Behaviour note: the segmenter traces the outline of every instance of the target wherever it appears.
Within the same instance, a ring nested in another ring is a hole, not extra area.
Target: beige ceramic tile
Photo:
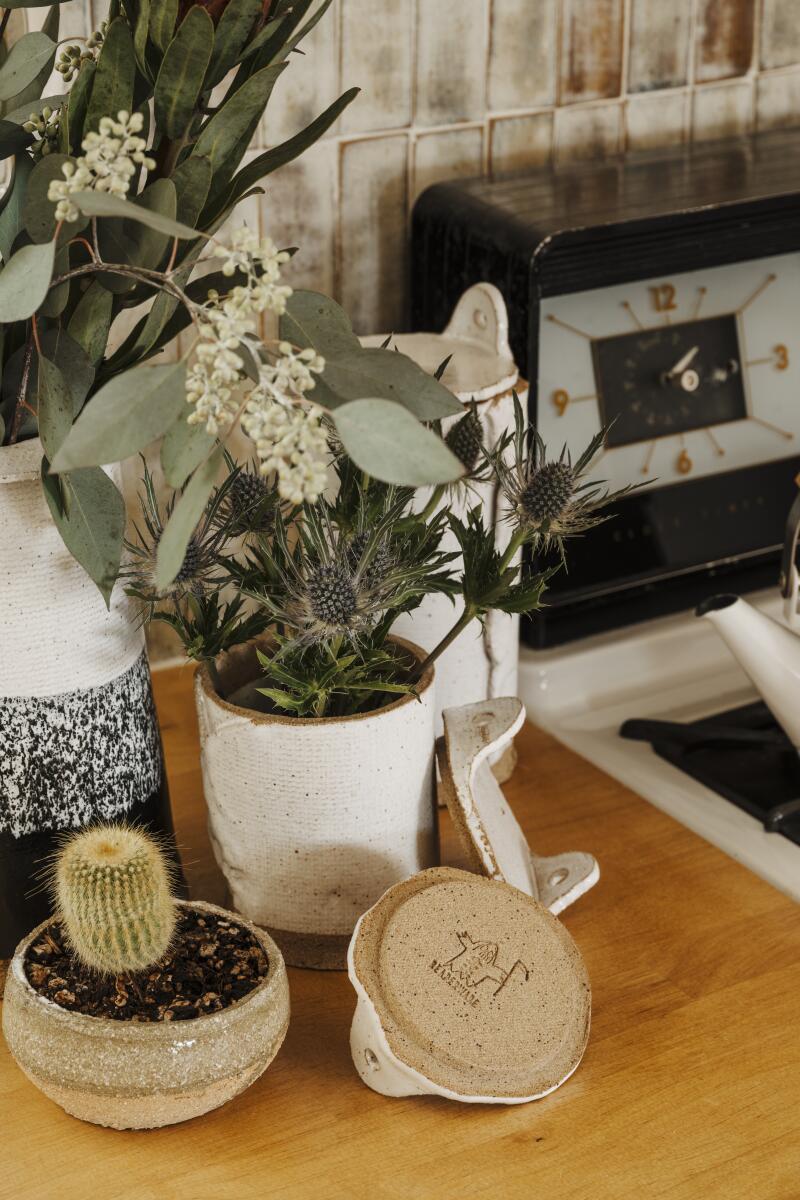
[[[553,133],[553,112],[545,112],[497,119],[490,123],[490,169],[493,175],[519,172],[546,164],[551,158]]]
[[[438,182],[459,177],[475,176],[483,173],[482,149],[483,145],[483,127],[471,127],[419,135],[414,150],[414,170],[411,197],[412,201],[427,187]]]
[[[323,17],[302,43],[303,54],[295,53],[290,56],[289,63],[275,87],[257,135],[256,143],[266,147],[280,142],[300,131],[329,106],[347,86],[357,86],[359,80],[349,80],[341,87],[339,77],[338,14],[334,5]],[[335,125],[328,136],[336,131]]]
[[[562,0],[559,98],[561,103],[616,96],[620,93],[622,78],[623,10],[622,0]]]
[[[750,67],[753,54],[756,0],[699,0],[697,14],[696,78],[700,82],[715,80],[745,74]]]
[[[605,157],[617,153],[620,149],[622,130],[622,106],[619,102],[601,105],[571,106],[556,110],[554,152],[557,162]]]
[[[761,34],[760,47],[760,63],[762,68],[771,68],[785,66],[800,62],[800,9],[796,0],[762,0]]]
[[[678,144],[686,139],[688,112],[688,97],[684,91],[664,91],[631,97],[625,104],[625,118],[626,149],[641,150]]]
[[[490,47],[488,70],[488,106],[491,111],[531,108],[551,104],[555,96],[555,77],[557,22],[557,0],[493,0],[491,11]]]
[[[340,297],[358,333],[401,328],[405,310],[407,190],[407,139],[404,134],[345,142],[340,149],[341,189],[339,287]]]
[[[417,0],[416,75],[416,122],[421,125],[443,124],[483,118],[486,101],[486,57],[488,26],[488,0]],[[402,0],[403,5],[409,5],[413,0]]]
[[[298,159],[265,180],[266,194],[261,200],[263,229],[281,246],[298,246],[298,252],[282,271],[286,281],[296,288],[303,287],[330,293],[334,290],[334,250],[338,184],[337,179],[338,147],[334,141],[325,140],[318,143]]]
[[[632,0],[630,15],[628,80],[628,90],[634,92],[665,88],[684,84],[687,78],[690,40],[692,0]]]
[[[797,126],[800,119],[800,70],[761,75],[757,82],[756,120],[758,129],[770,129]]]
[[[698,88],[694,93],[692,103],[692,136],[695,141],[732,136],[748,132],[751,127],[753,102],[751,80],[731,84]]]
[[[341,9],[342,33],[342,87],[359,86],[363,92],[342,116],[342,129],[347,132],[397,128],[408,125],[411,119],[413,44],[413,6],[409,3],[386,5],[382,8],[380,19],[376,21],[374,0],[346,0]]]

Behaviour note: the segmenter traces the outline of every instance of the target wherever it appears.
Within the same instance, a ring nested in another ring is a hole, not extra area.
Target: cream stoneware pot
[[[452,356],[441,380],[464,404],[475,400],[486,447],[494,444],[502,433],[514,428],[513,390],[517,391],[524,409],[527,404],[527,385],[520,378],[508,341],[508,317],[503,297],[495,286],[484,282],[468,289],[459,301],[443,334],[417,333],[393,336],[391,343],[432,374],[448,356]],[[483,626],[477,620],[467,627],[437,661],[436,733],[442,735],[442,710],[518,692],[519,616],[492,611]],[[448,597],[436,594],[426,597],[414,611],[400,617],[393,630],[430,650],[446,635],[464,606],[458,599],[455,606]],[[468,507],[481,506],[486,525],[495,524],[497,549],[502,553],[511,537],[511,528],[499,518],[500,499],[494,483],[478,483],[462,496],[447,498],[452,510],[464,518]],[[513,742],[494,763],[495,774],[502,781],[510,777],[516,758]],[[442,544],[447,551],[459,552],[457,539],[448,530]],[[381,345],[386,335],[363,338],[365,345]],[[442,423],[444,433],[460,418],[451,416]],[[426,504],[431,491],[420,491],[419,506]]]
[[[287,1033],[290,1009],[288,980],[282,955],[270,937],[262,930],[246,925],[261,943],[270,963],[267,975],[251,993],[224,1010],[187,1021],[154,1023],[120,1022],[67,1011],[33,990],[24,973],[25,952],[49,922],[49,918],[18,945],[9,970],[3,1007],[3,1031],[10,1050],[19,1067],[40,1090],[69,1113],[85,1121],[117,1129],[150,1129],[185,1121],[219,1107],[252,1084],[273,1061]],[[213,905],[196,902],[187,907],[233,920],[233,915]]]
[[[434,789],[434,670],[424,673],[416,696],[403,696],[375,711],[343,718],[300,719],[279,715],[264,715],[220,700],[204,667],[196,673],[195,692],[200,732],[202,772],[212,846],[231,893],[233,906],[250,920],[269,929],[290,965],[343,970],[349,940],[358,919],[389,886],[438,861]],[[237,682],[255,677],[253,648],[233,653],[220,673],[224,691],[231,695]],[[402,643],[421,661],[424,652],[409,643]]]
[[[172,829],[165,772],[143,635],[132,603],[118,583],[108,610],[99,591],[65,547],[44,499],[40,479],[42,447],[38,438],[0,448],[0,735],[0,957],[7,961],[22,936],[48,914],[47,895],[37,884],[37,874],[64,834],[94,821],[127,820],[171,836]],[[117,484],[121,473],[116,466],[108,472]]]

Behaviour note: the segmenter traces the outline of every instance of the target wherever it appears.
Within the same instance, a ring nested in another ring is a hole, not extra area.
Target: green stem
[[[506,570],[511,563],[516,553],[524,543],[526,538],[526,531],[522,529],[518,529],[512,537],[502,557],[497,571],[501,573]]]
[[[478,614],[478,608],[471,604],[467,604],[461,616],[445,636],[418,666],[411,672],[411,682],[418,682],[429,668],[441,655]]]
[[[431,516],[438,506],[446,490],[446,485],[437,485],[434,489],[427,503],[423,509],[418,515],[417,519],[421,521],[425,521]]]

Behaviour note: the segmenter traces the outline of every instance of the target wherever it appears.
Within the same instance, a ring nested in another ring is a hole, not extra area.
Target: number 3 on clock
[[[660,313],[672,311],[676,308],[675,297],[676,291],[674,286],[668,282],[663,284],[649,287],[649,289],[655,311]]]

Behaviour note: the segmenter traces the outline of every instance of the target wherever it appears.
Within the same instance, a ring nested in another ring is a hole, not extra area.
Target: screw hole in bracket
[[[548,878],[548,885],[551,887],[557,887],[565,881],[569,874],[569,872],[567,868],[562,867],[552,872]]]
[[[367,1067],[372,1071],[376,1071],[380,1069],[380,1064],[377,1055],[369,1048],[365,1048],[364,1055]]]

